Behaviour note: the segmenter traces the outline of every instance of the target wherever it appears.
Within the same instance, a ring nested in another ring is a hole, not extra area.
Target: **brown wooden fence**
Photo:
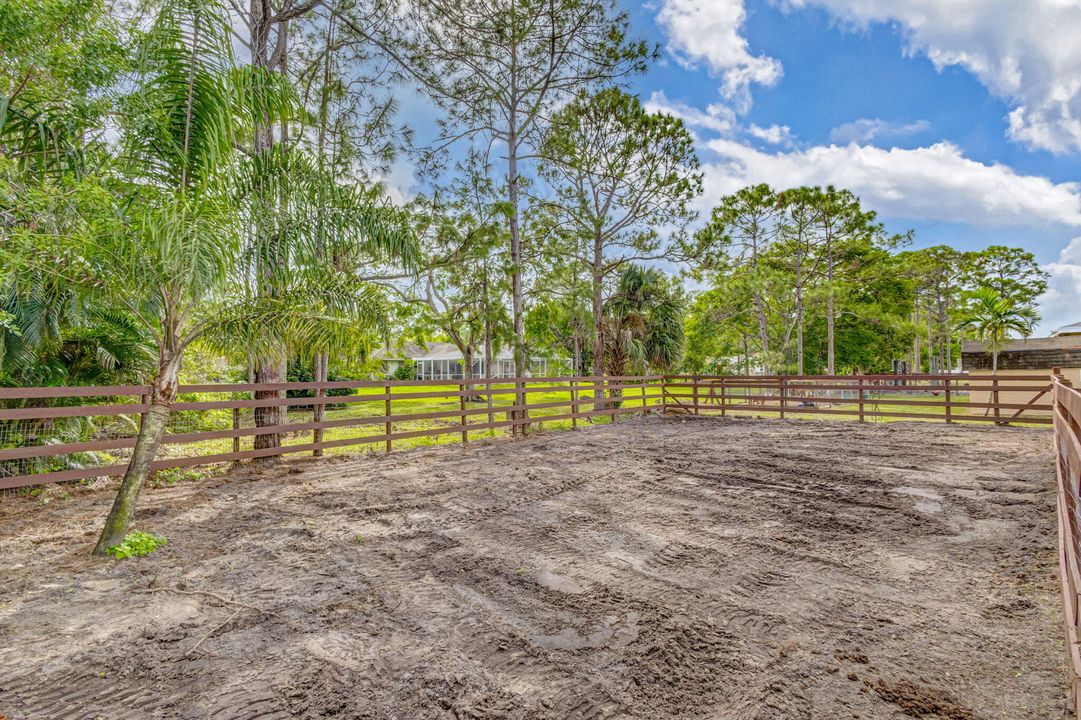
[[[328,449],[366,446],[390,451],[395,444],[418,439],[451,436],[463,443],[483,432],[505,431],[527,433],[531,426],[560,422],[576,427],[582,421],[645,413],[662,401],[659,376],[487,379],[456,381],[353,381],[314,383],[182,385],[154,470],[161,470],[305,452],[319,454]],[[124,474],[127,452],[133,449],[142,411],[147,410],[146,386],[0,388],[0,489]],[[281,425],[255,427],[252,414],[258,407],[281,407],[286,419]],[[254,448],[253,438],[260,435],[278,435],[284,440],[279,447]],[[282,396],[254,400],[255,391],[276,391]],[[335,412],[315,413],[318,408],[331,408]],[[333,396],[333,391],[346,391],[349,395]]]
[[[669,411],[693,414],[713,413],[738,416],[767,414],[783,418],[826,416],[855,418],[861,421],[894,420],[934,420],[948,422],[990,422],[998,424],[1051,424],[1051,382],[1048,375],[921,374],[916,375],[780,376],[734,376],[666,375],[663,384],[665,404]]]
[[[1081,392],[1070,386],[1069,381],[1056,376],[1053,391],[1054,415],[1054,431],[1058,485],[1057,502],[1060,571],[1064,608],[1063,615],[1070,663],[1072,703],[1077,717],[1081,717],[1081,649],[1078,644],[1081,640],[1081,552],[1081,450]]]
[[[1047,376],[940,375],[788,376],[670,376],[486,379],[459,381],[362,381],[266,384],[217,384],[184,386],[172,412],[155,471],[298,453],[320,454],[329,449],[386,450],[441,438],[468,443],[471,436],[500,432],[527,433],[532,426],[556,423],[574,428],[582,421],[595,421],[652,411],[741,416],[773,415],[784,418],[845,417],[866,421],[899,420],[1051,424],[1051,382]],[[0,489],[123,474],[147,400],[145,386],[0,388]],[[255,427],[253,410],[264,407],[282,407],[284,419],[280,425]],[[256,447],[256,436],[279,435],[280,446]],[[279,397],[253,399],[255,391],[277,391]]]

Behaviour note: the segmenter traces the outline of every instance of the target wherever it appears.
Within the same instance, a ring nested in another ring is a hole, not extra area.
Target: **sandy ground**
[[[230,476],[145,491],[136,527],[165,534],[170,543],[149,558],[119,562],[85,557],[111,498],[109,489],[80,491],[42,506],[33,498],[0,500],[0,713],[8,718],[724,718],[934,718],[949,720],[1066,717],[1065,661],[1057,594],[1051,439],[1047,430],[972,428],[919,423],[871,424],[647,418],[626,423],[462,448],[447,447],[380,457],[297,462],[237,471]]]

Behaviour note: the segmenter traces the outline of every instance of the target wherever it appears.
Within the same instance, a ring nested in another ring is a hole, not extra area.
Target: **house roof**
[[[378,360],[402,360],[415,357],[425,352],[425,349],[419,343],[405,343],[397,345],[387,345],[372,352],[371,357]]]
[[[386,346],[371,353],[371,358],[379,360],[401,360],[410,359],[416,361],[425,360],[440,361],[444,360],[455,361],[463,361],[463,355],[453,343],[447,342],[431,342],[424,344],[414,343]],[[513,353],[511,349],[505,348],[496,353],[494,360],[507,361],[513,360]],[[483,352],[478,352],[475,359],[483,359]],[[541,356],[534,356],[532,360],[547,359]]]
[[[429,343],[427,351],[413,357],[414,360],[443,360],[460,361],[463,359],[463,355],[453,343],[445,342],[436,342],[434,343]],[[509,360],[514,359],[511,351],[506,348],[495,354],[495,360]],[[478,359],[483,357],[483,353],[478,353]]]
[[[414,343],[405,343],[398,345],[385,346],[371,353],[371,358],[379,360],[455,360],[462,361],[463,355],[452,342],[431,342],[426,344]],[[513,360],[513,353],[508,349],[504,349],[496,354],[496,360]],[[478,358],[482,357],[483,353],[478,353]]]
[[[1051,337],[1008,340],[999,347],[999,353],[1024,352],[1050,350],[1072,350],[1081,349],[1081,334],[1077,335],[1066,334]],[[962,345],[962,354],[989,352],[985,343],[972,341],[964,341]]]
[[[1063,326],[1053,331],[1052,336],[1057,337],[1076,335],[1081,335],[1081,321]]]

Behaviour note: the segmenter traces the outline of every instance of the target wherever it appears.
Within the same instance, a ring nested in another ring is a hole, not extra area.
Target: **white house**
[[[412,360],[415,368],[415,378],[419,380],[444,380],[463,379],[463,355],[452,342],[433,342],[424,346],[410,343],[395,347],[389,347],[373,352],[372,357],[383,361],[385,373],[389,375],[408,360]],[[564,361],[534,356],[530,362],[529,375],[541,377],[566,372],[566,365]],[[511,378],[516,376],[513,354],[510,349],[502,349],[493,359],[493,371],[489,376],[499,378]],[[472,360],[472,377],[487,377],[483,352]]]

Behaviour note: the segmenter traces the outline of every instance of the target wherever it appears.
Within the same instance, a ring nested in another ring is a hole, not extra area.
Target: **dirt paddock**
[[[1054,529],[1054,477],[1050,431],[915,423],[875,424],[649,418],[571,432],[366,458],[301,461],[236,470],[229,476],[146,489],[135,527],[167,535],[169,543],[147,559],[96,561],[85,556],[111,500],[110,485],[51,499],[7,496],[0,501],[0,714],[13,719],[82,718],[703,718],[732,719],[935,718],[943,720],[1062,718],[1067,714]]]

